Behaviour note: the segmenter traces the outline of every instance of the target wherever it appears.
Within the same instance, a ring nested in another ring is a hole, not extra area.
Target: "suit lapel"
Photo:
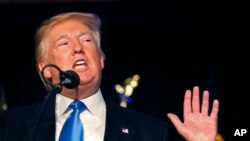
[[[130,120],[127,118],[121,115],[120,112],[121,112],[119,108],[114,105],[107,103],[107,109],[106,124],[105,137],[104,141],[130,141],[134,140],[136,134],[136,130],[132,127],[129,124]]]
[[[39,125],[38,125],[33,137],[34,137],[32,141],[54,141],[55,139],[55,95],[50,95],[52,96],[48,99],[48,103],[46,103],[46,106],[43,114],[40,120],[40,121]],[[31,115],[29,119],[28,117],[26,124],[28,132],[28,133],[32,133],[32,129],[33,130],[36,123],[38,117],[41,112],[41,106],[40,106],[33,109],[33,113]]]

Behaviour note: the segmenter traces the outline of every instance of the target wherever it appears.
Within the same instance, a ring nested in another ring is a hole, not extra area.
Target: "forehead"
[[[54,25],[48,33],[49,36],[51,37],[55,37],[60,36],[64,34],[70,34],[74,33],[75,34],[79,34],[84,32],[85,33],[89,33],[91,32],[89,27],[86,25],[76,20],[69,20],[65,21],[62,21]]]

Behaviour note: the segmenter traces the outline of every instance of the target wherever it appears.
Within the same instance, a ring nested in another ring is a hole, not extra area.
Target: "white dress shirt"
[[[86,105],[87,109],[87,110],[83,111],[80,115],[81,120],[83,124],[84,132],[84,141],[103,141],[104,139],[105,128],[106,116],[106,105],[100,90],[98,90],[98,92],[87,98],[80,100]],[[56,94],[56,132],[55,141],[58,141],[60,133],[64,123],[66,120],[68,116],[68,115],[73,111],[67,107],[73,102],[73,100],[64,96],[60,94]]]

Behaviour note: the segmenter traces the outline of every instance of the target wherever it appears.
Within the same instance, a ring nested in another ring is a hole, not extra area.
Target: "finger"
[[[203,93],[203,97],[201,111],[202,114],[207,116],[208,115],[209,105],[209,92],[208,91],[204,91]]]
[[[210,118],[211,117],[215,119],[217,119],[219,108],[219,102],[216,98],[213,102],[213,105],[212,110],[210,114]]]
[[[193,88],[192,101],[192,109],[194,113],[199,113],[200,111],[200,107],[199,92],[199,88],[200,87],[196,86]]]
[[[183,105],[184,112],[183,110],[184,121],[185,120],[188,114],[192,112],[191,103],[191,91],[189,90],[188,89],[185,93]]]
[[[167,114],[168,117],[171,121],[179,133],[182,133],[184,129],[183,126],[182,122],[181,121],[177,115],[170,113]]]

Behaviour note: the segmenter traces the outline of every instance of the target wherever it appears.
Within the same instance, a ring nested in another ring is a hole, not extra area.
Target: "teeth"
[[[82,60],[78,60],[74,63],[73,68],[78,69],[85,69],[87,65],[88,64],[84,61],[86,60],[80,59]]]
[[[75,69],[80,69],[84,68],[84,66],[75,66]]]
[[[74,64],[78,65],[81,65],[87,63],[85,61],[81,60],[78,61]]]

